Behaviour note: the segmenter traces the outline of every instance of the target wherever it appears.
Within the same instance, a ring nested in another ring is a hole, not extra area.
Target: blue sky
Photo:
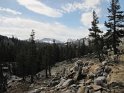
[[[16,37],[20,39],[28,39],[30,35],[32,29],[34,29],[36,33],[36,39],[49,38],[54,38],[59,40],[64,41],[71,38],[72,39],[78,39],[83,37],[88,36],[89,32],[88,29],[91,25],[92,17],[92,12],[94,9],[99,17],[100,25],[99,23],[99,27],[103,30],[105,30],[104,23],[105,20],[107,20],[106,15],[107,17],[107,9],[105,8],[109,7],[109,4],[110,0],[63,0],[0,0],[0,34],[3,35],[8,36],[10,37],[14,35]],[[121,10],[124,10],[124,5],[123,7],[124,1],[124,0],[120,0]]]

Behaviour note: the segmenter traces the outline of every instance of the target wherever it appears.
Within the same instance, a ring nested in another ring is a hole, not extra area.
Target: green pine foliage
[[[99,29],[98,25],[99,23],[97,15],[95,11],[93,11],[93,21],[90,23],[92,23],[92,27],[89,29],[90,33],[90,35],[88,36],[92,37],[93,49],[95,54],[96,54],[100,61],[102,61],[101,52],[102,54],[102,47],[100,47],[101,45],[101,35],[99,35],[103,32]]]
[[[120,42],[121,42],[120,38],[123,37],[124,37],[124,11],[121,11],[120,8],[121,8],[119,4],[119,0],[111,0],[110,7],[108,9],[108,13],[109,13],[107,17],[108,17],[108,22],[105,22],[105,26],[108,28],[107,32],[104,36],[106,45],[107,48],[113,50],[115,55],[116,54],[119,52],[119,51],[117,47],[118,47]]]
[[[63,44],[56,43],[54,40],[52,44],[48,43],[43,43],[35,42],[35,38],[34,40],[35,35],[34,31],[32,31],[29,41],[25,41],[19,40],[13,37],[12,38],[8,38],[3,36],[0,36],[0,64],[8,64],[9,61],[9,64],[12,64],[12,74],[14,74],[18,76],[23,78],[24,81],[26,77],[30,75],[31,76],[31,80],[29,81],[33,82],[34,81],[34,77],[36,74],[37,73],[44,69],[45,69],[46,73],[46,77],[49,77],[51,74],[51,70],[52,66],[58,62],[60,62],[64,60],[66,60],[69,62],[71,62],[72,58],[79,57],[83,57],[82,56],[87,54],[89,49],[88,45],[85,45],[85,41],[82,42],[84,43],[77,43],[77,44],[69,42],[67,43],[61,43]],[[80,56],[79,55],[80,53]]]

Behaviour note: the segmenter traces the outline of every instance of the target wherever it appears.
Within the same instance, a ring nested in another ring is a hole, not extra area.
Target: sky
[[[110,0],[0,0],[0,35],[8,36],[11,37],[13,36],[19,39],[24,40],[29,38],[32,30],[32,28],[35,32],[35,39],[50,38],[52,38],[57,39],[61,41],[65,41],[68,39],[79,39],[88,36],[89,32],[88,30],[91,26],[92,16],[92,11],[95,10],[99,18],[99,28],[105,31],[104,23],[107,19],[107,13],[108,15],[107,9],[109,6],[109,4]],[[124,10],[124,5],[123,7],[124,1],[124,0],[120,0],[121,10]]]

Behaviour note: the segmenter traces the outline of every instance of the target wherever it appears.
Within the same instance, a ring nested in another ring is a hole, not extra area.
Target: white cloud
[[[82,13],[81,17],[81,21],[84,26],[89,27],[91,26],[91,23],[93,19],[93,12],[92,14],[93,10],[90,11],[87,11],[83,13]],[[98,17],[102,16],[100,15],[101,13],[101,9],[100,8],[95,10]]]
[[[51,17],[61,17],[62,16],[62,12],[61,14],[60,10],[54,9],[44,4],[38,0],[17,0],[20,5],[22,5],[28,9],[36,13],[45,15]]]
[[[9,13],[16,15],[21,15],[22,13],[11,9],[7,8],[0,7],[0,12],[4,12]]]
[[[84,0],[83,6],[84,8],[89,10],[90,9],[94,9],[98,8],[98,5],[100,5],[102,0],[94,0],[96,1],[92,0]]]
[[[11,18],[4,17],[0,18],[0,24],[1,22],[0,29],[0,34],[10,36],[14,35],[15,36],[21,39],[28,39],[32,29],[34,29],[36,33],[36,39],[39,39],[47,37],[52,38],[58,39],[64,41],[68,39],[69,38],[75,39],[80,38],[87,36],[89,32],[88,31],[87,29],[80,27],[82,28],[70,28],[66,26],[56,22],[54,23],[48,23],[40,22],[29,19],[19,18],[20,17],[12,18]]]
[[[90,27],[91,23],[92,19],[93,20],[92,16],[92,12],[85,12],[87,13],[83,13],[81,17],[81,21],[84,26],[89,27]]]
[[[81,9],[82,6],[81,5],[83,4],[76,2],[72,3],[69,3],[64,6],[62,6],[62,10],[63,10],[65,14],[66,12],[69,13],[75,11],[78,9]]]
[[[96,1],[92,0],[82,0],[82,2],[79,2],[69,3],[62,7],[63,10],[68,13],[78,10],[82,11],[81,15],[81,19],[80,20],[82,24],[86,27],[90,27],[92,19],[92,11],[95,10],[99,18],[101,15],[101,10],[100,6],[102,2],[102,0],[94,0]]]
[[[96,9],[94,10],[98,9],[98,7],[101,3],[102,0],[94,0],[96,1],[92,0],[83,0],[80,2],[69,3],[64,6],[62,6],[62,8],[64,11],[70,13],[68,12],[72,12],[76,10],[81,10],[85,12],[85,11],[89,11],[93,9]]]

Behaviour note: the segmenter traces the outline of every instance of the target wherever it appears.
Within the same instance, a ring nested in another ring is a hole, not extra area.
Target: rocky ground
[[[77,59],[73,59],[72,62],[68,62],[64,61],[56,64],[52,69],[52,76],[49,78],[45,79],[44,76],[44,71],[42,71],[37,74],[40,77],[38,78],[37,78],[33,84],[31,84],[27,82],[22,82],[19,77],[17,79],[11,80],[12,81],[8,83],[8,88],[7,93],[124,93],[124,64],[123,62],[115,63],[107,60],[102,62],[103,63],[99,63],[97,59],[83,58],[79,58],[81,59],[75,58]]]

